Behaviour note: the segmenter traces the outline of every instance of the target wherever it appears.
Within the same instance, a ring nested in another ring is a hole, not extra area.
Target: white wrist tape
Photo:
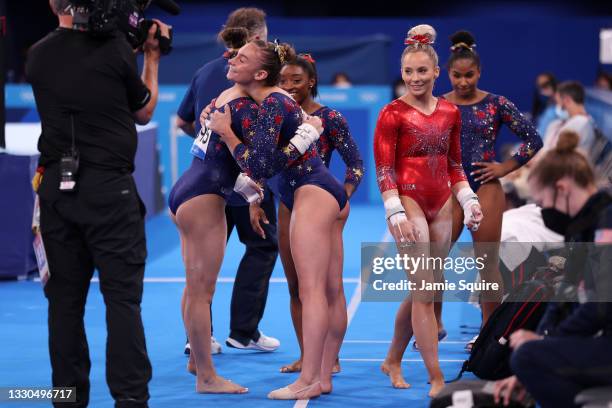
[[[468,187],[463,187],[458,193],[456,197],[464,211],[471,209],[472,205],[479,204],[478,196],[474,193],[472,189]]]
[[[259,186],[249,177],[245,173],[240,173],[237,178],[234,187],[234,191],[240,194],[244,199],[250,203],[261,201],[260,190]]]
[[[393,196],[388,198],[384,201],[384,205],[386,214],[386,219],[391,221],[391,217],[392,217],[396,214],[402,213],[405,219],[405,210],[401,203],[401,199],[397,196]],[[394,218],[397,219],[397,217]]]
[[[472,213],[472,205],[479,205],[478,196],[474,193],[472,189],[468,187],[463,187],[458,193],[456,197],[460,204],[464,212],[464,224],[468,224],[471,220],[473,216]],[[476,230],[479,226],[475,226]]]
[[[307,123],[303,123],[298,127],[294,137],[289,141],[302,155],[306,152],[312,143],[318,140],[320,135],[319,134],[315,127]]]

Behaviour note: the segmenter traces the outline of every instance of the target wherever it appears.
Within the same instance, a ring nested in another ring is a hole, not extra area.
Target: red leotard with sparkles
[[[461,161],[460,137],[461,117],[458,107],[439,97],[435,111],[428,116],[398,98],[384,107],[381,111],[377,122],[374,140],[374,151],[378,184],[381,192],[397,188],[400,195],[412,198],[420,206],[428,221],[432,221],[451,194],[450,186],[466,179]]]

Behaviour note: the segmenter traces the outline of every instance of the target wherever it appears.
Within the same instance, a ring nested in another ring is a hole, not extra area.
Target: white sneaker
[[[221,344],[217,342],[217,340],[213,337],[211,337],[211,355],[219,354],[222,352],[222,348]],[[190,344],[191,343],[187,342],[184,349],[184,354],[189,355],[191,351]]]
[[[230,347],[239,349],[250,350],[255,350],[267,352],[271,352],[277,350],[280,345],[280,341],[275,338],[267,336],[260,332],[260,336],[258,341],[256,342],[251,339],[248,345],[244,345],[238,341],[230,337],[226,338],[226,344]]]
[[[222,352],[222,348],[221,344],[217,342],[217,340],[213,337],[211,337],[211,355],[219,354]]]

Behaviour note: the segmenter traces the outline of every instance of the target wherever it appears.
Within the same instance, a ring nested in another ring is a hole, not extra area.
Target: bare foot
[[[332,391],[332,384],[331,379],[329,380],[321,380],[320,384],[321,390],[321,394],[330,394]]]
[[[430,390],[428,394],[428,396],[432,398],[436,396],[444,387],[445,385],[444,379],[442,376],[441,378],[432,380],[430,380],[431,385]]]
[[[317,398],[321,395],[321,391],[320,382],[318,381],[306,386],[300,383],[299,378],[296,382],[290,385],[273,391],[268,394],[268,399],[287,400],[300,400]],[[297,388],[294,390],[290,387]]]
[[[248,392],[248,388],[243,387],[219,376],[215,376],[214,378],[209,381],[197,381],[196,386],[196,391],[199,393],[232,394],[240,394]]]
[[[281,367],[280,370],[281,373],[290,373],[301,372],[302,363],[301,359],[300,359],[288,365]]]
[[[339,358],[337,358],[332,369],[332,374],[336,374],[340,372],[341,372],[341,366],[340,368]]]
[[[192,356],[194,355],[190,355],[187,365],[187,371],[193,375],[197,375],[197,371],[194,357]]]
[[[381,371],[390,377],[392,385],[395,388],[402,389],[406,389],[410,387],[410,384],[407,383],[403,377],[401,370],[401,365],[399,364],[390,363],[386,361],[381,365]]]

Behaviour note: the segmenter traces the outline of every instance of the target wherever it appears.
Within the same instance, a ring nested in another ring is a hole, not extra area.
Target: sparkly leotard
[[[261,104],[257,113],[257,120],[254,130],[249,131],[248,139],[251,143],[239,144],[234,150],[233,155],[241,169],[255,180],[269,178],[280,172],[279,183],[280,198],[290,211],[293,207],[294,193],[300,187],[308,184],[317,186],[329,192],[336,200],[341,210],[346,205],[347,197],[343,187],[333,176],[326,167],[318,153],[314,144],[301,156],[289,141],[293,138],[298,127],[302,122],[302,111],[300,107],[294,100],[282,93],[274,92],[267,97]]]
[[[317,142],[317,150],[323,161],[325,166],[329,168],[333,151],[337,150],[346,165],[346,170],[344,183],[353,185],[356,189],[362,179],[364,172],[363,162],[360,155],[358,147],[351,135],[347,122],[341,113],[328,107],[324,106],[313,113],[312,116],[318,116],[322,121],[324,130]]]
[[[471,173],[480,167],[471,165],[475,162],[490,162],[495,160],[495,144],[502,124],[506,124],[523,142],[513,157],[521,166],[528,162],[542,146],[542,141],[535,127],[517,108],[511,101],[504,97],[489,93],[478,103],[467,105],[457,105],[461,113],[462,126],[461,131],[461,150],[463,167],[471,187],[476,192],[480,186],[480,182],[475,180]]]
[[[195,156],[190,167],[177,181],[170,192],[168,199],[170,209],[175,215],[180,205],[194,197],[206,194],[215,194],[222,197],[231,204],[242,204],[246,201],[232,191],[240,169],[233,159],[231,153],[227,147],[221,140],[218,134],[212,132],[207,148],[206,154],[203,160]],[[232,115],[232,130],[241,140],[248,132],[259,107],[249,98],[241,97],[228,102]]]
[[[423,113],[398,98],[385,106],[381,111],[377,122],[374,140],[374,150],[378,184],[381,192],[397,188],[400,195],[411,197],[420,207],[429,222],[434,219],[451,194],[450,186],[466,179],[461,163],[460,135],[461,123],[459,109],[445,99],[438,99],[435,110],[429,115]]]

